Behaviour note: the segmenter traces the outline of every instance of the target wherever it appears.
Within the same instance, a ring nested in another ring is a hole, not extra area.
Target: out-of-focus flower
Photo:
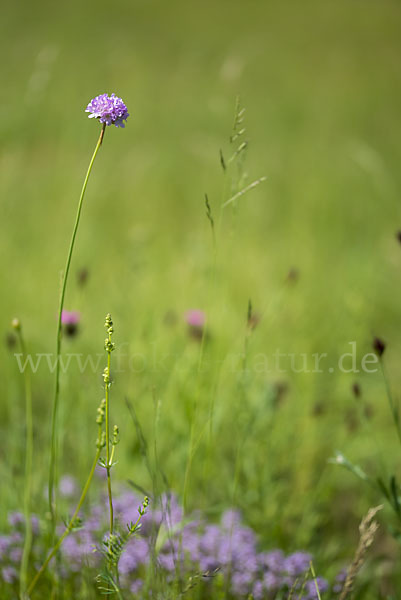
[[[186,312],[185,317],[186,321],[190,326],[195,327],[202,328],[205,324],[206,319],[205,314],[202,310],[197,309],[193,309]]]
[[[77,491],[77,487],[75,478],[70,475],[64,475],[60,480],[59,486],[60,494],[65,497],[72,497]]]
[[[202,339],[204,327],[206,322],[206,317],[205,313],[201,310],[197,309],[188,310],[185,314],[185,320],[189,328],[190,335],[196,339]]]
[[[107,93],[104,93],[91,100],[86,109],[85,112],[89,112],[89,118],[95,118],[99,119],[100,123],[105,124],[109,126],[113,124],[117,127],[125,127],[124,121],[129,117],[129,114],[126,106],[122,99],[117,97],[113,92],[110,97]]]
[[[5,582],[10,584],[16,581],[17,579],[17,572],[15,568],[11,566],[5,566],[1,571],[2,577]]]
[[[39,518],[35,515],[31,515],[31,518],[32,532],[34,535],[38,535],[40,530],[40,523]]]
[[[304,552],[295,552],[287,557],[284,562],[284,569],[289,575],[294,576],[299,576],[303,574],[309,570],[310,561],[312,560],[312,556],[308,553]]]
[[[8,513],[8,521],[11,527],[17,527],[25,524],[25,520],[24,516],[21,512],[15,511]]]
[[[335,582],[332,589],[334,593],[339,594],[342,590],[346,579],[347,573],[347,568],[343,568],[337,575],[335,579]]]
[[[11,542],[9,536],[5,535],[0,535],[0,561],[7,552],[10,546]]]
[[[21,328],[21,323],[19,319],[18,318],[14,318],[11,323],[12,327],[17,331],[19,331]]]
[[[314,580],[307,581],[305,587],[305,591],[307,595],[307,600],[318,600],[321,594],[328,590],[328,585],[326,581],[320,577],[316,577],[316,584]],[[317,583],[317,589],[315,588]]]
[[[77,311],[71,311],[63,310],[62,312],[61,321],[64,326],[64,330],[67,336],[73,337],[77,333],[78,327],[80,320],[80,313]]]
[[[63,310],[61,320],[63,324],[78,324],[80,320],[80,313],[76,311],[71,311]]]
[[[9,555],[10,561],[14,563],[18,563],[21,561],[22,553],[22,548],[18,547],[14,547],[16,548],[11,549]]]
[[[212,577],[216,574],[226,579],[230,598],[247,598],[251,593],[256,600],[267,598],[287,597],[290,588],[299,589],[300,582],[309,570],[311,555],[306,552],[296,552],[286,556],[280,549],[261,553],[255,532],[244,524],[240,513],[235,510],[225,510],[219,523],[210,523],[198,513],[192,514],[192,518],[184,517],[182,506],[172,493],[162,495],[158,502],[144,515],[140,532],[127,541],[118,565],[119,576],[124,589],[141,597],[147,570],[155,557],[166,581],[173,582],[178,568],[185,578],[196,572]],[[92,506],[82,523],[82,527],[72,532],[65,540],[60,550],[62,558],[62,576],[66,578],[81,571],[84,564],[90,568],[99,568],[102,554],[99,550],[108,524],[105,521],[107,498],[103,497],[100,503]],[[20,526],[23,518],[19,513],[11,513],[8,520],[15,530],[7,536],[0,536],[0,575],[5,583],[14,584],[19,577],[14,565],[20,561],[24,537],[14,526]],[[121,490],[116,496],[114,505],[116,526],[119,531],[124,531],[126,524],[136,520],[143,498],[132,491]],[[305,583],[305,600],[317,600],[315,581],[310,580]],[[35,536],[32,551],[33,556],[36,561],[43,549],[40,539]],[[327,589],[327,582],[317,576],[317,584],[322,595]],[[62,478],[61,483],[70,486],[72,477]],[[342,581],[339,575],[334,583],[337,591]],[[154,542],[156,538],[161,542],[156,552]],[[61,535],[64,529],[61,525],[58,531]]]

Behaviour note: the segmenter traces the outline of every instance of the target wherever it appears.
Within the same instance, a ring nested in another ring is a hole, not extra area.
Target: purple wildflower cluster
[[[92,99],[88,105],[85,111],[91,113],[88,118],[98,118],[100,122],[109,126],[113,124],[117,127],[125,127],[124,121],[129,117],[129,114],[126,106],[122,99],[117,97],[113,92],[110,97],[106,92]]]
[[[142,518],[140,533],[129,540],[119,562],[119,573],[121,585],[135,597],[143,598],[151,593],[146,575],[151,564],[167,585],[176,581],[178,573],[183,584],[195,575],[199,575],[205,588],[205,597],[212,596],[215,577],[223,581],[233,599],[246,599],[252,594],[254,600],[274,599],[285,597],[292,588],[299,591],[304,583],[303,600],[314,600],[318,597],[313,580],[304,581],[312,556],[306,552],[296,552],[286,556],[281,550],[261,551],[254,531],[243,524],[240,514],[232,509],[224,512],[219,523],[210,523],[199,514],[194,514],[190,520],[183,518],[183,511],[175,496],[164,494],[157,506],[153,506]],[[83,527],[69,535],[61,547],[61,575],[66,579],[80,573],[84,565],[98,570],[102,561],[101,547],[107,527],[106,498],[101,503],[93,506],[84,520]],[[22,551],[24,519],[20,513],[11,513],[9,519],[13,534],[0,536],[0,572],[4,583],[11,584],[17,582],[19,563]],[[122,532],[126,524],[136,520],[142,499],[130,491],[124,490],[115,499],[115,516]],[[33,550],[38,566],[43,548],[38,538],[39,524],[37,518],[33,516],[34,545]],[[75,490],[74,480],[69,477],[60,482],[69,499]],[[317,579],[322,598],[329,585],[323,578]]]
[[[24,537],[25,519],[23,514],[19,512],[10,512],[8,515],[8,521],[11,531],[8,535],[0,535],[0,579],[6,584],[13,584],[18,581],[19,573],[19,567],[22,556],[22,552]],[[34,539],[38,539],[39,529],[39,520],[36,515],[32,515],[31,522],[32,532]]]

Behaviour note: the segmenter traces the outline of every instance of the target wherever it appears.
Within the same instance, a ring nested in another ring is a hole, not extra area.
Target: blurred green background
[[[154,462],[189,507],[218,512],[226,505],[240,506],[248,523],[258,529],[265,547],[308,548],[327,566],[350,559],[361,515],[379,496],[327,461],[337,448],[375,474],[382,462],[391,474],[400,468],[400,454],[387,405],[382,373],[300,373],[258,372],[253,366],[261,353],[329,353],[327,368],[356,341],[358,362],[371,348],[372,336],[379,335],[387,342],[386,369],[396,398],[400,383],[401,249],[395,234],[401,226],[400,204],[401,186],[401,4],[394,0],[360,0],[172,2],[147,1],[82,3],[74,0],[68,3],[16,1],[2,8],[0,45],[2,54],[1,119],[1,325],[5,339],[12,316],[20,317],[31,353],[49,353],[55,350],[58,290],[82,182],[100,127],[83,112],[91,98],[105,91],[123,97],[131,115],[124,130],[108,127],[88,188],[64,307],[82,313],[79,336],[64,342],[64,352],[96,355],[103,351],[105,313],[113,313],[118,364],[113,391],[113,419],[121,428],[116,479],[130,478],[147,489],[151,484],[125,400],[133,402]],[[83,479],[92,458],[95,412],[102,395],[101,364],[95,373],[72,366],[62,378],[63,470]],[[1,347],[1,505],[5,510],[17,506],[23,483],[23,385],[11,347]],[[203,199],[206,191],[217,224],[226,187],[218,151],[227,156],[237,94],[245,112],[248,183],[265,174],[268,180],[223,210],[215,253]],[[42,490],[46,482],[53,378],[42,366],[34,377],[36,497],[46,511]],[[204,310],[209,321],[204,347],[188,335],[184,313],[193,308]],[[384,526],[378,552],[392,560],[397,552]],[[246,329],[248,299],[261,318],[253,332]],[[242,352],[248,344],[248,370],[231,357]],[[84,267],[90,273],[86,286],[79,286],[76,273]],[[350,389],[357,380],[363,395],[355,400]]]

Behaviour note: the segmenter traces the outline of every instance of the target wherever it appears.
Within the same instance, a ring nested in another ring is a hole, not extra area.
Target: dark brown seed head
[[[293,267],[289,270],[289,271],[287,275],[287,281],[293,283],[297,282],[299,278],[299,271],[297,268]]]
[[[386,349],[386,345],[384,341],[380,338],[379,337],[375,337],[372,345],[374,350],[379,357],[381,357]]]
[[[88,269],[84,267],[85,268],[81,268],[77,273],[77,279],[78,283],[80,286],[84,286],[86,284],[89,277],[89,273]]]
[[[17,337],[12,333],[10,332],[6,334],[5,341],[6,345],[9,349],[13,349],[16,345],[17,341]]]
[[[68,323],[64,325],[64,330],[67,337],[74,337],[78,332],[78,324],[74,323]]]

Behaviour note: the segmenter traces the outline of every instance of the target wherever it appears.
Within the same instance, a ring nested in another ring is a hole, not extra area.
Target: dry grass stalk
[[[366,553],[373,542],[376,532],[379,527],[378,523],[374,519],[376,513],[384,507],[382,505],[369,509],[367,514],[363,519],[359,527],[360,537],[358,546],[352,563],[348,571],[347,575],[339,600],[345,600],[352,591],[355,579],[365,560]]]

